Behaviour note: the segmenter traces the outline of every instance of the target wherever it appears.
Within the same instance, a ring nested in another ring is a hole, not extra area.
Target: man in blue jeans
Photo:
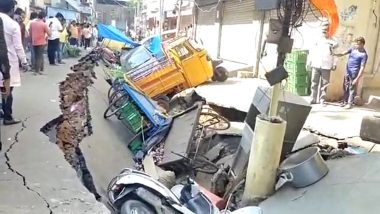
[[[344,53],[340,54],[336,54],[336,56],[340,57],[342,56],[349,55],[349,56],[346,68],[346,72],[344,78],[344,82],[343,86],[344,90],[344,99],[342,105],[347,109],[352,108],[358,84],[363,74],[368,58],[367,52],[364,47],[365,43],[365,39],[362,37],[360,37],[355,40],[356,44],[355,46]]]

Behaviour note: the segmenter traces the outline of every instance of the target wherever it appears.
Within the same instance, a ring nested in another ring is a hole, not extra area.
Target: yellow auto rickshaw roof
[[[187,41],[189,39],[186,37],[179,37],[172,40],[173,41],[168,41],[167,47],[169,48],[173,48],[173,47],[183,43]]]

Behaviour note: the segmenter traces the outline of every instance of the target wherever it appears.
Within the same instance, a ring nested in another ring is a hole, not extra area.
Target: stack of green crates
[[[309,75],[306,68],[307,56],[307,52],[305,51],[295,50],[288,54],[287,55],[284,67],[287,71],[289,76],[285,87],[286,90],[294,93],[301,96],[305,96],[309,95],[309,91],[308,87],[309,83]]]
[[[126,123],[130,130],[131,131],[135,134],[136,134],[140,131],[143,126],[142,124],[144,123],[143,117],[136,107],[132,102],[128,101],[128,102],[120,111],[120,118],[122,118],[122,122]]]
[[[142,129],[145,123],[145,121],[142,115],[138,110],[138,109],[133,102],[129,101],[128,102],[120,111],[120,118],[122,118],[122,122],[127,125],[130,131],[134,134],[138,134]],[[128,147],[134,155],[135,154],[142,148],[142,142],[141,138],[137,138],[135,139],[129,143]]]

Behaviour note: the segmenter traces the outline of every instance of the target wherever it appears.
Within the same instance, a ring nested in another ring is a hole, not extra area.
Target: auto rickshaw
[[[164,56],[160,58],[152,57],[151,53],[143,46],[138,47],[128,52],[125,56],[121,58],[121,63],[125,71],[124,78],[125,82],[133,82],[134,86],[152,98],[159,102],[164,102],[168,104],[170,96],[175,94],[188,88],[195,87],[204,83],[211,79],[219,81],[225,81],[228,77],[227,70],[219,65],[220,61],[213,62],[205,49],[193,40],[184,37],[175,39],[165,43],[163,48],[164,52]]]

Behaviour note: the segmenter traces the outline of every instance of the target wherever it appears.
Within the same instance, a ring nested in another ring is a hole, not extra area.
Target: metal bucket
[[[282,162],[279,168],[280,172],[280,178],[276,186],[276,190],[282,187],[285,183],[289,183],[296,188],[300,188],[308,186],[313,184],[317,182],[323,178],[327,174],[329,170],[325,162],[321,156],[319,152],[319,148],[315,147],[310,147],[293,154],[286,159]]]

